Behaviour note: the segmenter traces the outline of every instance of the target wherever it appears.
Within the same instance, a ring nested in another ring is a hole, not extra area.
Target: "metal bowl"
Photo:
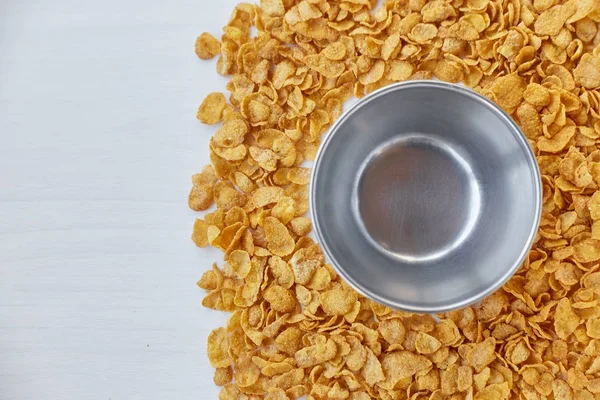
[[[426,313],[443,312],[477,302],[501,286],[518,268],[525,258],[535,236],[540,219],[541,193],[540,173],[534,156],[524,136],[511,118],[492,102],[465,88],[436,81],[413,81],[386,87],[362,99],[340,118],[324,139],[313,168],[310,197],[315,233],[327,258],[344,280],[360,293],[382,304],[406,311]]]

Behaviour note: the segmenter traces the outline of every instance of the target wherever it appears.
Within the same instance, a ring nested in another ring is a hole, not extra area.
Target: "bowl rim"
[[[348,285],[360,294],[368,298],[391,308],[403,311],[417,313],[440,313],[458,309],[474,304],[484,299],[505,284],[521,266],[530,251],[539,228],[541,217],[541,202],[542,196],[541,175],[535,154],[523,132],[517,124],[501,107],[482,95],[466,87],[455,84],[433,80],[414,80],[392,84],[379,89],[367,95],[350,106],[334,123],[325,134],[321,144],[316,154],[310,177],[309,192],[310,215],[317,241],[321,248],[327,260]],[[368,103],[390,92],[407,89],[415,87],[427,87],[437,90],[447,90],[452,91],[478,102],[494,112],[512,131],[516,139],[525,151],[534,182],[534,195],[535,205],[533,222],[526,241],[523,245],[518,257],[495,284],[468,298],[438,307],[426,306],[412,306],[400,301],[396,301],[364,288],[360,283],[351,278],[337,261],[323,237],[316,208],[315,188],[319,169],[323,155],[336,132],[347,119]]]

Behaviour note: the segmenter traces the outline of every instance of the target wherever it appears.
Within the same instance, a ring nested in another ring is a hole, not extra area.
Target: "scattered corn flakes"
[[[216,202],[216,210],[195,221],[192,238],[196,245],[219,247],[226,254],[224,268],[214,267],[203,274],[197,285],[208,292],[202,303],[206,307],[231,313],[227,328],[218,328],[209,334],[207,354],[215,370],[214,383],[222,387],[219,399],[367,399],[542,399],[593,399],[600,390],[600,156],[600,2],[592,0],[386,0],[376,9],[373,0],[261,0],[259,5],[240,3],[234,10],[219,41],[206,32],[196,40],[196,53],[204,60],[218,55],[217,73],[231,76],[228,95],[209,93],[198,110],[198,119],[207,124],[221,123],[210,142],[211,165],[194,176],[188,203],[193,210],[204,211]],[[303,162],[314,158],[322,135],[340,115],[344,101],[392,83],[434,77],[448,82],[461,82],[497,102],[521,125],[536,154],[544,185],[543,214],[538,235],[526,261],[506,286],[477,305],[432,318],[395,311],[359,296],[338,277],[310,236],[311,222],[307,217],[310,171]]]

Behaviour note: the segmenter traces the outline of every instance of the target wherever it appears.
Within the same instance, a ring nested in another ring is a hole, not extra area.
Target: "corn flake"
[[[213,188],[218,179],[212,166],[207,166],[203,168],[202,172],[193,176],[192,179],[193,186],[188,197],[188,203],[190,208],[196,211],[200,211],[208,209],[213,201],[214,190]]]
[[[415,341],[415,347],[417,351],[421,354],[431,354],[438,350],[441,346],[441,342],[434,337],[427,334],[423,332],[418,332]]]
[[[264,299],[269,302],[271,306],[275,311],[283,313],[292,312],[296,308],[297,302],[294,296],[290,292],[289,290],[284,287],[277,285],[271,285],[263,294]]]
[[[571,334],[575,331],[580,322],[580,320],[576,313],[574,312],[568,299],[563,299],[557,304],[556,308],[554,320],[554,324],[558,337],[565,339]]]
[[[387,75],[387,79],[398,82],[408,80],[414,72],[414,66],[410,62],[399,60],[392,60],[391,63],[390,69]]]
[[[277,218],[271,217],[267,217],[264,221],[264,226],[267,243],[267,247],[274,255],[283,256],[289,255],[294,249],[295,243],[288,230]]]
[[[213,92],[208,95],[203,101],[200,106],[198,110],[197,117],[202,123],[207,124],[215,124],[221,120],[222,113],[225,108],[226,104],[225,96],[219,92]]]
[[[574,78],[576,83],[588,89],[595,89],[600,87],[600,57],[589,54],[584,54],[576,68],[573,71]]]
[[[241,279],[246,278],[250,271],[251,267],[251,261],[248,252],[241,250],[235,250],[230,254],[228,262],[234,273]]]
[[[248,128],[244,121],[240,119],[236,119],[229,121],[225,122],[221,128],[217,130],[215,134],[212,139],[216,146],[223,147],[234,147],[240,145],[244,140],[246,133],[248,132]]]
[[[418,23],[412,28],[410,32],[409,37],[416,42],[423,44],[428,42],[436,36],[438,32],[438,30],[436,26],[432,24],[426,23]]]
[[[211,332],[208,338],[207,352],[209,360],[212,366],[216,368],[225,368],[230,366],[233,361],[228,353],[229,344],[228,343],[228,335],[225,328],[217,328]]]
[[[200,59],[206,60],[210,59],[214,57],[220,53],[220,44],[218,40],[214,38],[211,34],[204,32],[197,39],[195,45],[195,51],[197,55]]]
[[[539,35],[546,35],[550,36],[558,34],[566,21],[575,11],[574,7],[570,7],[566,5],[556,5],[542,12],[534,24],[535,32]]]
[[[324,312],[329,315],[343,315],[351,311],[352,308],[357,299],[356,293],[350,289],[344,289],[340,287],[326,291],[320,294],[320,298],[323,309]]]

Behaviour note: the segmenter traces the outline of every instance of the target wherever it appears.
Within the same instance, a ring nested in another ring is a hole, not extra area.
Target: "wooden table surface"
[[[0,399],[215,399],[219,390],[212,383],[212,370],[206,358],[206,338],[211,329],[224,323],[227,315],[201,308],[202,291],[194,285],[201,275],[221,253],[196,249],[190,239],[195,213],[186,208],[191,175],[208,162],[208,141],[213,129],[201,125],[195,118],[196,109],[208,92],[225,89],[226,81],[213,70],[217,59],[204,63],[194,55],[194,38],[205,30],[218,36],[237,1],[177,0],[170,1],[134,0],[4,0],[0,2],[0,284]]]

